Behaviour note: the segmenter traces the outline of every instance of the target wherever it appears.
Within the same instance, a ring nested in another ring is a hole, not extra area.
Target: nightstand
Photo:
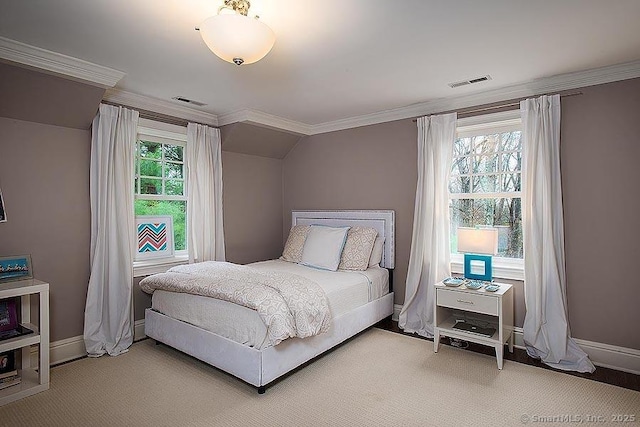
[[[503,346],[508,343],[509,351],[513,353],[513,286],[508,284],[493,283],[501,287],[495,292],[489,292],[482,288],[478,290],[467,289],[464,285],[457,287],[448,287],[442,283],[434,284],[436,290],[434,304],[434,352],[438,352],[440,336],[446,336],[493,347],[495,348],[498,370],[503,368]],[[454,328],[458,321],[474,328],[494,330],[491,336],[476,333],[469,327],[470,331]]]

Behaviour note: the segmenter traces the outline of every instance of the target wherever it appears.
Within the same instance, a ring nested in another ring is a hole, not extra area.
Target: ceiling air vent
[[[203,106],[207,105],[207,104],[197,101],[191,100],[187,98],[179,96],[178,96],[171,98],[174,100],[180,101],[181,102],[198,106]]]
[[[485,81],[491,80],[491,78],[488,74],[484,76],[468,80],[451,83],[447,84],[452,88],[455,88]]]

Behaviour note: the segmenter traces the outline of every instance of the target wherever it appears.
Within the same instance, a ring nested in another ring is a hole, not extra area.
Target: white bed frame
[[[304,339],[296,338],[288,339],[277,345],[260,350],[244,345],[198,327],[175,319],[148,308],[145,312],[145,332],[147,336],[177,349],[237,377],[258,388],[258,393],[264,393],[265,386],[294,369],[314,358],[392,314],[393,310],[394,294],[390,293],[333,319],[331,329],[326,333]],[[395,242],[394,229],[395,216],[392,210],[369,210],[365,211],[292,211],[292,225],[318,224],[332,226],[354,226],[358,225],[374,227],[385,240],[384,254],[381,266],[390,269],[394,269],[394,246]]]

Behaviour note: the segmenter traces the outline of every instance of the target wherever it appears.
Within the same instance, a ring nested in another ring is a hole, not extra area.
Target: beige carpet
[[[115,358],[84,359],[53,368],[51,372],[51,389],[0,408],[0,425],[5,426],[376,426],[519,426],[525,421],[533,425],[571,424],[559,417],[603,417],[595,425],[640,425],[640,393],[613,386],[509,361],[498,372],[494,358],[445,346],[435,355],[430,342],[378,329],[371,329],[268,389],[264,395],[258,395],[254,388],[207,365],[165,346],[156,346],[150,339],[134,344],[129,353]],[[611,420],[617,415],[635,416],[636,422],[616,423]]]

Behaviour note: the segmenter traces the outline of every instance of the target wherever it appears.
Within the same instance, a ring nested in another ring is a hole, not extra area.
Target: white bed
[[[145,331],[147,336],[173,347],[229,373],[257,387],[259,392],[263,393],[267,385],[283,375],[392,314],[393,310],[393,293],[390,284],[389,270],[394,268],[394,211],[293,211],[291,225],[363,226],[374,227],[385,240],[383,255],[380,267],[373,267],[363,271],[347,271],[328,272],[284,261],[274,260],[251,264],[255,268],[267,271],[285,271],[305,276],[319,284],[326,293],[332,315],[332,323],[328,332],[306,338],[290,338],[272,347],[267,340],[266,326],[255,311],[233,303],[203,296],[157,290],[154,294],[152,307],[145,311]]]

